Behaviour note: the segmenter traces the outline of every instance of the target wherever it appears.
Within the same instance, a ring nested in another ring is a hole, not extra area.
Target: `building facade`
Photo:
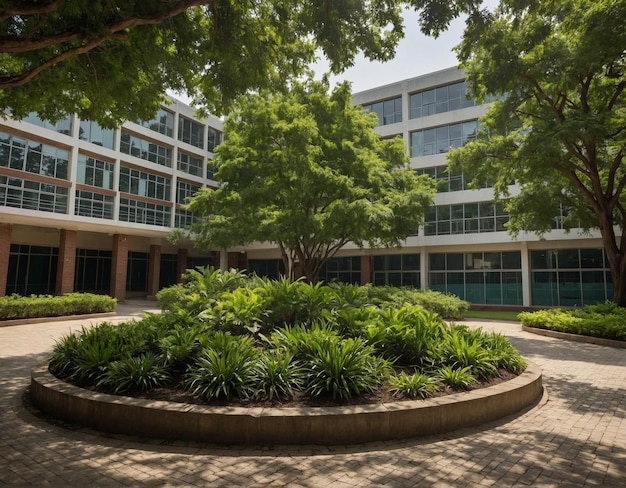
[[[433,207],[426,217],[426,225],[411,236],[397,249],[360,249],[345,247],[327,266],[322,277],[350,282],[414,286],[452,293],[476,305],[495,306],[571,306],[602,302],[612,298],[612,283],[609,269],[598,233],[585,234],[573,230],[568,233],[561,227],[559,216],[555,216],[553,230],[541,238],[531,233],[523,233],[514,239],[505,230],[509,218],[503,206],[492,202],[493,190],[487,184],[483,188],[471,189],[462,173],[451,174],[447,169],[446,154],[450,148],[461,146],[475,137],[479,117],[486,111],[488,104],[478,105],[466,97],[467,89],[462,70],[452,68],[354,94],[353,101],[379,116],[377,131],[384,137],[403,137],[413,169],[436,178],[438,188]],[[258,246],[247,250],[249,268],[268,274],[276,274],[278,263],[275,250]],[[511,193],[519,190],[512,184]]]
[[[59,294],[75,291],[107,293],[123,301],[127,295],[152,296],[161,288],[178,282],[185,269],[219,260],[218,254],[198,252],[189,241],[175,246],[168,242],[167,235],[173,228],[186,226],[193,217],[181,207],[186,198],[202,187],[215,184],[210,163],[214,149],[222,138],[222,121],[214,117],[202,121],[195,117],[191,108],[173,99],[170,104],[164,105],[153,120],[127,123],[115,130],[104,129],[94,122],[70,117],[53,125],[42,121],[34,114],[21,122],[0,118],[0,295]]]
[[[221,141],[222,122],[216,118],[197,120],[191,108],[173,99],[152,121],[125,124],[117,130],[106,130],[91,122],[71,117],[52,126],[33,116],[20,122],[0,118],[0,294],[66,293],[72,291],[107,293],[122,301],[128,296],[152,296],[161,288],[179,281],[185,269],[208,264],[248,269],[262,275],[277,276],[280,271],[280,253],[274,245],[258,244],[221,253],[195,250],[191,241],[173,246],[167,239],[168,232],[191,222],[192,216],[180,207],[186,198],[202,187],[215,185],[210,164],[215,146]],[[611,277],[599,235],[563,230],[556,215],[553,231],[541,238],[533,234],[521,234],[514,240],[506,231],[508,216],[502,205],[492,203],[493,190],[488,186],[472,190],[462,173],[452,175],[447,169],[446,152],[471,140],[488,105],[477,105],[466,97],[467,88],[462,71],[452,68],[354,94],[354,102],[379,115],[378,132],[384,137],[403,137],[415,171],[433,176],[439,187],[425,225],[394,249],[360,249],[347,245],[327,265],[321,277],[326,280],[428,288],[457,295],[477,306],[571,306],[602,302],[612,297]]]

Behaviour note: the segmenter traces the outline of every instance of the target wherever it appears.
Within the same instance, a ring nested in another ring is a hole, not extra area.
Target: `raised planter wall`
[[[542,378],[540,368],[530,362],[527,370],[514,379],[491,387],[424,400],[340,407],[263,408],[219,407],[147,400],[103,394],[80,388],[59,380],[42,367],[32,371],[30,393],[33,404],[51,416],[106,432],[221,444],[350,444],[417,437],[447,432],[492,421],[516,413],[538,401],[542,393]]]

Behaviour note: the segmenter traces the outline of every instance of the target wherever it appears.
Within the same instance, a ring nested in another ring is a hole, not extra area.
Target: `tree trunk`
[[[623,248],[618,244],[618,240],[615,234],[612,219],[605,213],[598,214],[603,245],[610,268],[613,284],[613,300],[619,307],[626,307],[626,259]]]
[[[626,259],[622,253],[620,253],[614,258],[617,262],[615,266],[611,265],[611,273],[613,281],[613,300],[619,307],[626,307]]]

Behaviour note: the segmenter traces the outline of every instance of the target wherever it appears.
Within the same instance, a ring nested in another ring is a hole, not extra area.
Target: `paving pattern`
[[[118,306],[118,316],[106,319],[78,320],[0,327],[0,486],[192,486],[241,487],[246,486],[329,487],[336,488],[374,486],[403,487],[437,487],[530,486],[535,487],[626,486],[626,350],[564,341],[533,335],[522,331],[518,324],[490,322],[469,323],[506,334],[525,357],[541,366],[546,393],[538,404],[522,414],[496,422],[446,435],[410,440],[347,446],[232,446],[226,447],[105,435],[48,423],[24,407],[23,396],[29,384],[30,369],[46,361],[55,340],[72,330],[103,320],[115,322],[139,317],[155,303],[137,301]]]

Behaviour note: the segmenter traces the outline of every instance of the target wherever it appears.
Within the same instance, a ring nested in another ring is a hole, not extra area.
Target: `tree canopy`
[[[331,70],[336,73],[350,66],[358,52],[373,60],[387,60],[393,57],[396,44],[404,32],[401,8],[407,6],[423,10],[422,28],[436,33],[453,17],[471,8],[475,0],[444,2],[437,0],[254,0],[0,0],[0,110],[19,119],[34,111],[46,120],[57,120],[73,112],[111,127],[125,120],[152,119],[167,90],[190,94],[195,100],[194,105],[218,115],[226,112],[236,98],[250,90],[284,89],[291,78],[301,76],[320,53],[329,60]]]
[[[315,281],[324,262],[350,241],[360,246],[393,246],[417,230],[434,195],[434,183],[429,177],[416,175],[409,167],[404,142],[399,138],[383,140],[374,130],[378,119],[352,104],[349,83],[339,85],[329,93],[327,83],[309,81],[295,84],[290,92],[280,95],[266,93],[245,97],[237,108],[225,121],[223,142],[216,150],[218,190],[202,189],[189,201],[188,208],[199,218],[190,229],[197,246],[208,248],[226,248],[258,242],[276,243],[280,247],[285,268],[293,278],[293,263],[298,262],[300,272],[310,281]]]
[[[496,197],[506,199],[511,218],[509,228],[514,233],[524,230],[545,233],[555,226],[555,217],[565,215],[556,225],[565,228],[599,229],[612,273],[615,303],[626,307],[626,234],[626,210],[624,153],[626,146],[626,2],[622,0],[558,0],[547,2],[528,0],[502,0],[496,10],[468,25],[462,42],[457,48],[473,94],[480,99],[493,94],[502,96],[479,121],[484,129],[475,141],[449,153],[450,162],[482,181],[487,178],[495,182]]]

